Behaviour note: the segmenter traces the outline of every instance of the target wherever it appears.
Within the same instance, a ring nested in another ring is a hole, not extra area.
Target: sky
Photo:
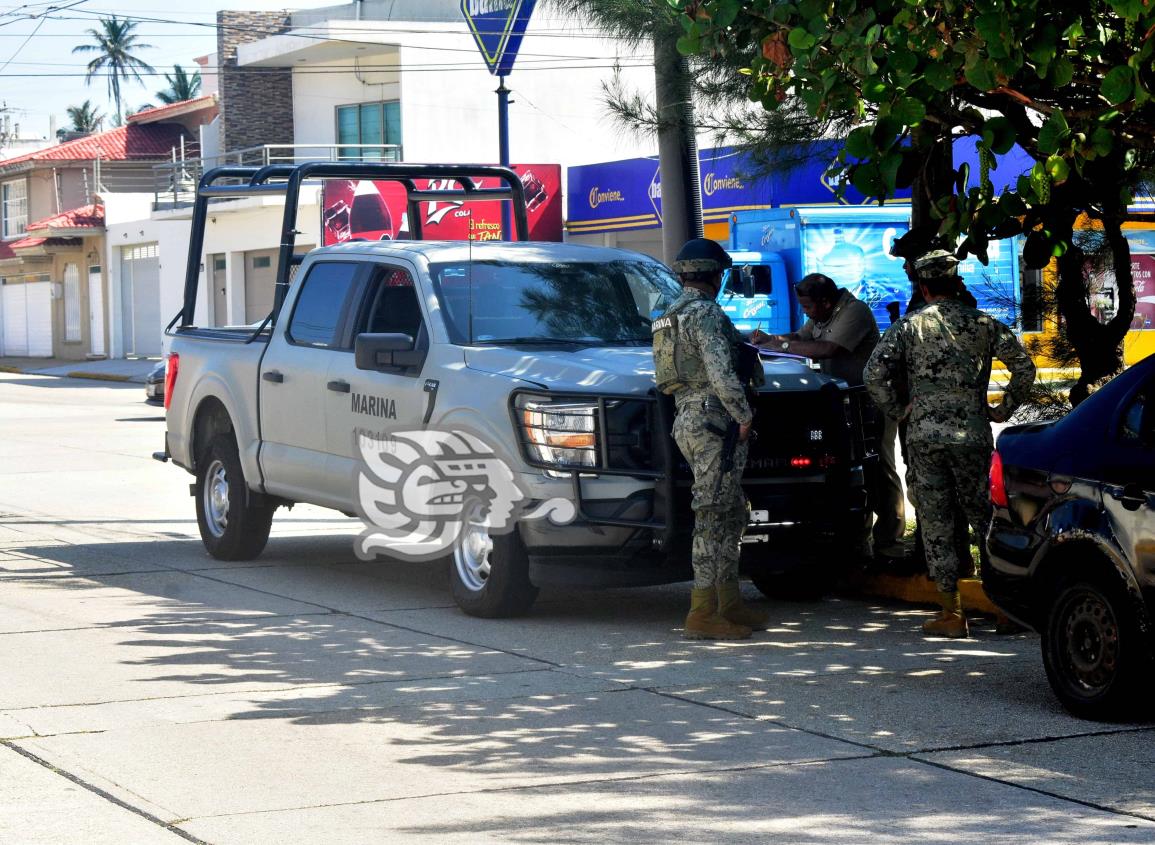
[[[25,3],[0,0],[0,107],[6,104],[12,123],[20,125],[20,137],[48,137],[51,116],[55,116],[58,129],[70,124],[65,110],[88,99],[110,119],[115,113],[104,76],[85,83],[85,67],[94,53],[71,53],[74,46],[92,41],[86,30],[99,27],[99,18],[113,15],[143,19],[137,29],[138,42],[153,45],[154,49],[141,49],[137,55],[156,69],[158,76],[144,76],[144,86],[133,81],[122,87],[126,106],[134,110],[146,103],[157,104],[156,92],[169,88],[163,74],[179,63],[190,72],[198,68],[192,59],[216,52],[215,14],[218,9],[270,10],[287,8],[311,8],[341,5],[341,0],[289,3],[284,0],[234,0],[228,3],[189,1],[166,5],[160,0],[35,0]]]

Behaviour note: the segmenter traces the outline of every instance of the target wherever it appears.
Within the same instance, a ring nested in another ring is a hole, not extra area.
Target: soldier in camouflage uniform
[[[907,480],[920,513],[929,571],[939,590],[943,611],[922,627],[927,634],[965,638],[969,633],[957,586],[959,559],[953,536],[953,508],[960,507],[980,538],[985,536],[990,516],[987,481],[993,444],[990,421],[1005,422],[1025,398],[1034,378],[1034,364],[1009,328],[988,315],[959,301],[958,260],[952,253],[937,249],[914,262],[926,306],[904,317],[887,331],[867,363],[864,381],[873,399],[891,417],[907,420],[908,469]],[[1002,401],[992,409],[986,399],[992,358],[1000,358],[1012,375]],[[909,391],[909,405],[905,405],[899,391],[904,375]]]
[[[741,603],[738,572],[741,538],[748,520],[748,507],[741,485],[753,415],[745,390],[737,375],[739,346],[745,341],[716,302],[724,270],[732,264],[728,255],[715,241],[694,238],[683,247],[672,267],[683,283],[683,292],[653,324],[655,365],[658,390],[673,395],[677,411],[673,435],[694,474],[692,507],[696,516],[691,550],[694,575],[691,608],[684,625],[687,639],[736,639],[749,637],[753,628],[764,628],[768,618]],[[722,473],[724,432],[733,421],[740,426],[732,470]],[[759,365],[753,375],[755,387],[765,379]]]

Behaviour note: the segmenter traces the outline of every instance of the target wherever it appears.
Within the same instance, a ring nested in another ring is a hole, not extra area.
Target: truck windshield
[[[657,263],[640,261],[582,262],[523,262],[474,261],[470,262],[432,264],[430,271],[452,342],[459,344],[569,342],[596,345],[651,343],[650,323],[662,314],[681,290],[670,272]]]

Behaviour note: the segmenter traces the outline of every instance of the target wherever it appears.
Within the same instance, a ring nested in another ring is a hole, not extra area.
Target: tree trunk
[[[912,148],[922,160],[912,185],[911,229],[925,225],[938,225],[931,212],[935,200],[952,194],[954,177],[952,141],[948,131],[946,139],[939,137],[940,127],[924,120],[912,133]]]
[[[661,181],[661,215],[664,261],[670,265],[686,240],[703,235],[701,192],[689,73],[685,58],[678,53],[676,46],[676,34],[659,26],[655,33],[654,53],[659,161]]]
[[[1115,277],[1117,311],[1109,322],[1103,323],[1092,313],[1087,278],[1087,255],[1075,242],[1073,236],[1074,213],[1067,210],[1061,219],[1049,221],[1057,235],[1068,240],[1072,245],[1057,261],[1059,278],[1056,294],[1059,313],[1063,322],[1062,330],[1079,360],[1080,376],[1068,395],[1073,408],[1086,399],[1093,384],[1118,372],[1123,366],[1122,342],[1130,327],[1136,303],[1131,266],[1129,245],[1121,229],[1121,217],[1113,214],[1104,215],[1103,233],[1110,250]]]

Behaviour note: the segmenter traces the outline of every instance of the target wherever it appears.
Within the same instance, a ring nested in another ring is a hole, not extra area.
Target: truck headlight
[[[558,403],[526,401],[519,412],[529,456],[539,462],[556,466],[575,467],[598,467],[596,422],[598,405],[590,403]]]

